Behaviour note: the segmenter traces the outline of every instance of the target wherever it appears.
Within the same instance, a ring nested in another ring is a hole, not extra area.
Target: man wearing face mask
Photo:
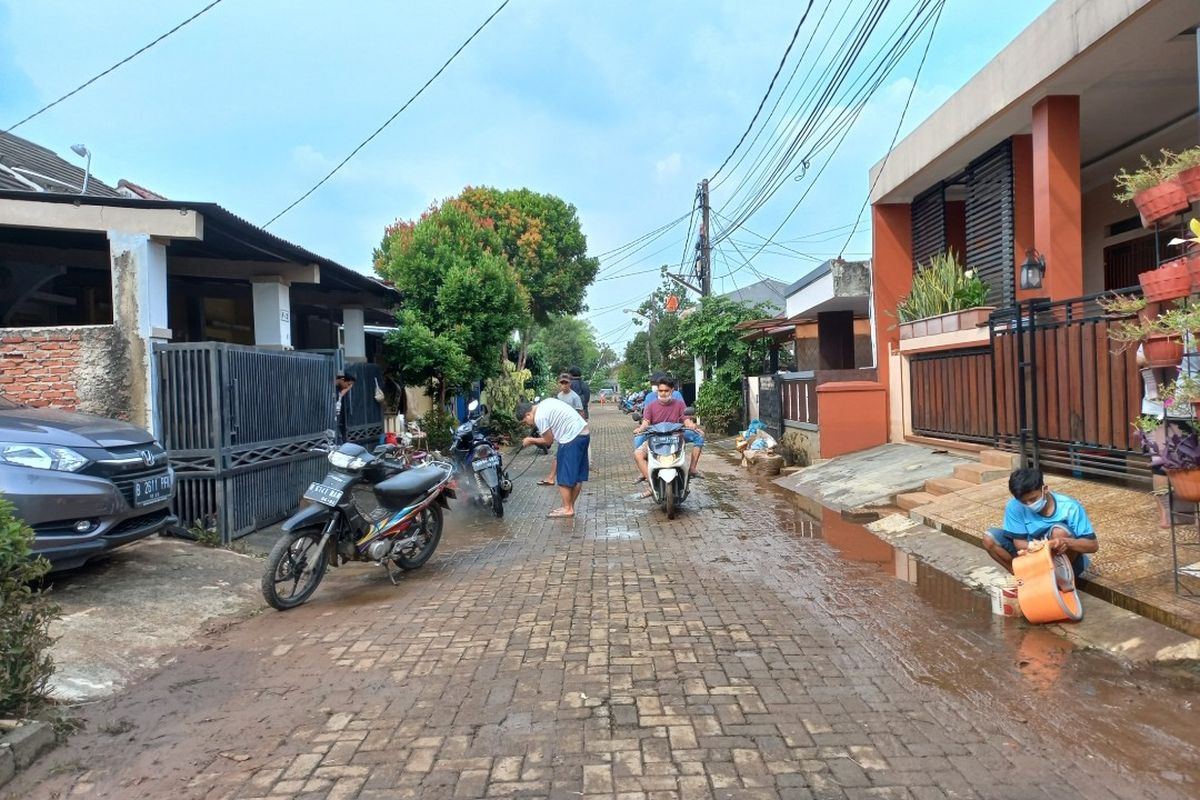
[[[983,538],[983,546],[990,556],[1012,574],[1012,560],[1028,547],[1029,540],[1050,539],[1051,553],[1067,555],[1077,578],[1086,570],[1088,562],[1087,554],[1097,552],[1098,546],[1095,532],[1084,508],[1076,499],[1066,495],[1049,491],[1040,469],[1022,468],[1013,472],[1009,479],[1009,490],[1013,497],[1007,503],[1003,529],[995,528],[988,529]]]

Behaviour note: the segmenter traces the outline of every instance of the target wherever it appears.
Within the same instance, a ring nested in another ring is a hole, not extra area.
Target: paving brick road
[[[636,496],[628,447],[629,420],[608,407],[593,415],[596,470],[574,522],[544,518],[557,501],[556,490],[533,486],[546,467],[541,459],[522,476],[503,522],[455,508],[442,547],[425,569],[403,576],[395,588],[375,566],[355,565],[332,572],[308,605],[289,613],[265,612],[182,650],[170,666],[118,698],[84,709],[88,728],[4,789],[13,797],[380,799],[518,797],[595,798],[1087,798],[1196,796],[1200,770],[1189,687],[1068,653],[1046,632],[1003,624],[950,588],[897,581],[886,550],[854,559],[853,548],[822,540],[813,521],[715,455],[705,455],[700,487],[674,522]],[[522,453],[513,466],[520,473],[534,457]]]

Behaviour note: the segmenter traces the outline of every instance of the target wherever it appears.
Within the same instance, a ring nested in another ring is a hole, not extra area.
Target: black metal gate
[[[158,382],[158,413],[164,446],[176,471],[178,489],[173,509],[184,526],[216,526],[224,543],[285,517],[296,505],[305,485],[325,474],[325,455],[311,451],[333,426],[335,359],[324,355],[275,351],[222,343],[156,345],[155,353]]]

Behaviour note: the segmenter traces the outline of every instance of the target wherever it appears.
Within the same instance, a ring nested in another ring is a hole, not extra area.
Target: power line
[[[9,127],[5,132],[10,132],[72,96],[101,78],[110,73],[139,55],[145,52],[177,31],[181,29],[223,1],[221,0],[214,0],[206,6],[188,18],[125,58],[119,61],[66,94],[41,108]]]
[[[771,79],[766,92],[762,98],[748,126],[732,150],[710,178],[710,181],[715,179],[732,158],[753,128],[781,72],[814,3],[814,0],[810,0],[805,11],[795,29],[788,45]]]
[[[378,128],[360,144],[324,177],[305,193],[261,226],[265,229],[308,197],[333,176],[361,150],[387,127],[423,93],[442,73],[480,32],[509,4],[510,0],[504,0],[465,41],[464,41],[433,75],[423,84],[421,88]]]
[[[854,226],[842,247],[838,257],[842,256],[857,232],[859,223],[878,181],[884,170],[891,153],[894,148],[915,92],[916,86],[930,49],[940,17],[945,5],[945,0],[941,0],[935,13],[932,26],[917,68],[898,122],[880,168],[872,180],[868,192],[856,217]]]

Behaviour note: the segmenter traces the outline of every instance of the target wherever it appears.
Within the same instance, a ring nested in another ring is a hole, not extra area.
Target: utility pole
[[[698,266],[701,300],[711,295],[712,285],[710,230],[710,206],[709,183],[707,178],[701,181],[698,188],[700,199],[702,216],[698,246]],[[696,355],[694,359],[694,374],[697,396],[704,379],[705,364],[702,356]]]

